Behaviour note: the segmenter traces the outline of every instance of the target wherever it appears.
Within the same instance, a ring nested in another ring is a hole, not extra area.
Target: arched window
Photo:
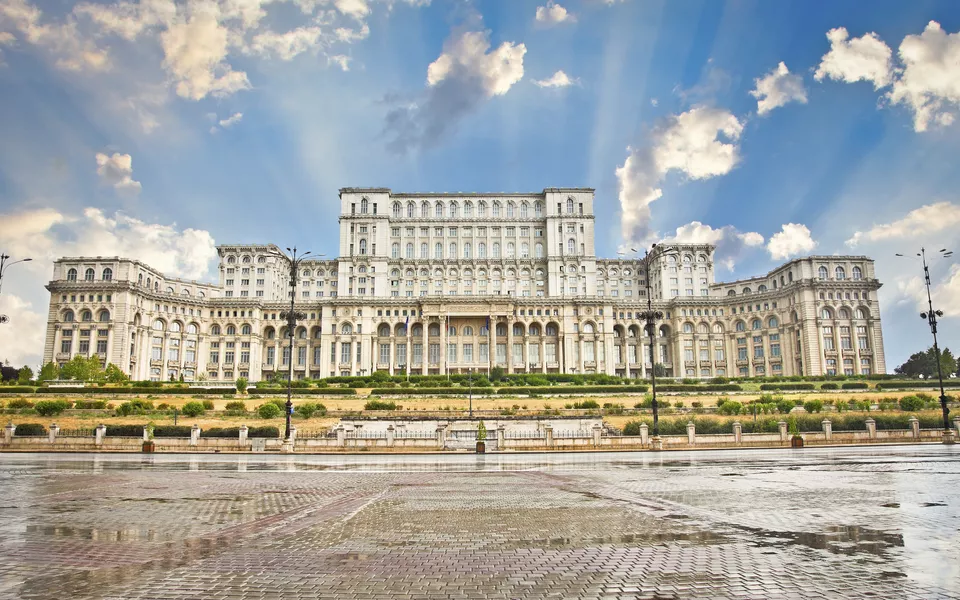
[[[72,310],[68,310],[64,312],[62,321],[66,322],[73,322],[74,320],[74,314]]]
[[[701,334],[705,334],[709,333],[709,325],[706,323],[699,323],[697,327],[697,332]]]
[[[221,333],[221,327],[217,324],[215,324],[211,326],[210,331],[211,335],[220,335]]]
[[[405,257],[409,259],[413,259],[414,257],[414,247],[413,243],[407,243],[406,246],[405,253]],[[424,247],[424,251],[426,250]]]
[[[368,207],[369,201],[365,198],[363,198],[361,202],[361,214],[367,214],[368,212]]]
[[[573,214],[574,210],[574,201],[572,197],[567,199],[566,204],[566,212],[569,214]]]
[[[456,337],[457,333],[457,330],[455,326],[448,326],[447,331],[448,335],[454,337]]]
[[[500,202],[496,201],[494,201],[492,211],[492,216],[495,218],[499,218],[501,215],[501,206]]]
[[[866,319],[868,313],[862,308],[857,308],[855,312],[855,318],[858,319]]]
[[[548,324],[545,329],[546,335],[549,336],[556,336],[557,334],[557,326],[553,324]]]
[[[301,274],[304,277],[308,277],[311,275],[311,271],[308,269],[304,269]]]
[[[466,242],[463,247],[463,258],[468,259],[469,259],[473,256],[471,256],[472,252],[472,248],[471,243],[467,242]]]
[[[845,278],[845,271],[843,267],[839,266],[837,266],[835,270],[835,276],[836,280],[844,280]]]
[[[365,255],[367,252],[367,243],[366,239],[361,239],[359,243],[359,251],[361,255]]]
[[[341,327],[341,334],[348,335],[352,334],[353,332],[353,328],[351,323],[344,323]]]
[[[452,202],[450,206],[450,217],[453,218],[457,218],[458,216],[458,211],[459,207],[457,203],[456,202]]]
[[[585,333],[590,334],[594,333],[595,329],[593,324],[589,322],[584,324],[583,331]]]
[[[244,335],[250,335],[252,331],[251,326],[248,324],[244,324],[241,328],[241,334]]]
[[[762,284],[760,284],[757,291],[760,292],[766,292],[768,288],[767,287],[766,285]]]
[[[429,258],[429,254],[428,245],[427,243],[421,243],[420,250],[420,258],[425,259]]]
[[[449,257],[454,259],[458,256],[457,251],[457,244],[454,242],[450,242],[448,248],[449,251],[448,254]]]
[[[98,314],[98,321],[101,322],[109,322],[110,320],[110,312],[107,310],[101,310]]]
[[[535,217],[538,218],[542,217],[543,213],[543,205],[541,202],[537,202],[534,206]]]
[[[529,244],[526,242],[522,242],[521,245],[520,257],[523,258],[529,258]]]
[[[479,242],[478,245],[477,250],[478,250],[477,254],[478,258],[485,258],[486,256],[486,244],[483,242]]]
[[[505,324],[499,323],[501,324],[497,324],[495,330],[496,336],[501,337],[506,336],[506,328]]]
[[[165,324],[162,320],[158,319],[154,321],[153,325],[153,329],[157,331],[163,331],[165,328]]]
[[[745,323],[742,321],[738,321],[735,326],[735,330],[738,332],[742,332],[745,331]]]
[[[108,268],[103,269],[102,278],[105,281],[110,281],[112,280],[112,276],[113,274],[112,269]]]
[[[197,334],[199,330],[199,328],[197,324],[196,323],[192,323],[187,326],[187,333],[190,334]]]
[[[392,208],[392,216],[395,218],[400,218],[402,209],[401,204],[398,202],[394,202]]]
[[[856,266],[854,266],[852,270],[852,276],[853,280],[861,280],[862,278],[862,271],[860,267]]]
[[[257,263],[260,264],[265,264],[266,262],[266,258],[263,256],[261,256],[257,258]]]
[[[821,317],[822,319],[826,319],[828,320],[833,318],[833,314],[831,310],[828,308],[823,308],[821,312]]]
[[[407,203],[407,218],[411,218],[415,217],[415,205],[412,201]]]
[[[520,210],[520,217],[523,218],[528,218],[529,216],[529,207],[528,203],[524,201],[524,202],[521,203]]]
[[[499,242],[494,242],[492,246],[492,257],[495,258],[499,258],[500,256],[500,250],[501,250]]]
[[[428,218],[429,216],[429,203],[425,201],[421,203],[421,218]]]
[[[236,262],[236,257],[234,256],[229,256],[227,260],[228,264],[235,264]]]
[[[170,294],[174,293],[174,289],[172,286],[168,286],[166,289],[166,293],[170,293]]]
[[[383,324],[379,327],[378,331],[378,335],[381,337],[389,337],[390,335],[390,329],[389,325],[385,324]]]
[[[428,337],[438,337],[440,334],[440,325],[435,323],[428,326]]]
[[[464,218],[473,218],[473,203],[467,200],[464,207]]]
[[[435,245],[434,254],[434,258],[438,259],[442,258],[442,243],[438,241]]]
[[[505,215],[509,218],[514,218],[516,215],[516,206],[512,201],[507,203],[507,215]]]
[[[684,323],[683,326],[683,333],[693,333],[693,325],[690,323]]]
[[[826,280],[828,277],[828,271],[826,267],[824,266],[820,266],[818,270],[818,278],[821,280]]]
[[[182,331],[182,325],[179,321],[175,321],[171,323],[169,327],[169,331],[173,332],[178,333]]]
[[[95,278],[95,273],[94,269],[90,268],[88,268],[85,272],[85,280],[88,281],[93,281]]]
[[[92,312],[88,310],[83,310],[81,313],[81,321],[84,322],[92,322],[93,319]]]
[[[515,323],[512,328],[512,332],[514,336],[523,336],[524,334],[523,326],[519,323]]]
[[[274,329],[269,327],[266,331],[266,336],[265,336],[268,340],[272,340],[276,338],[276,333]]]
[[[576,243],[574,238],[569,238],[567,244],[567,253],[570,254],[574,254],[576,249]]]
[[[480,201],[478,204],[478,216],[481,217],[486,217],[487,207],[487,205],[485,201]]]
[[[724,331],[723,325],[719,323],[715,323],[712,328],[713,333],[718,334],[722,334]]]
[[[395,242],[391,244],[391,258],[395,259],[400,257],[400,244],[396,242]]]
[[[762,328],[762,324],[760,320],[761,319],[755,319],[752,321],[751,328],[754,330],[758,330]]]
[[[848,309],[844,307],[845,308],[840,308],[838,312],[838,317],[841,319],[850,319],[850,313]]]
[[[236,327],[231,324],[227,326],[226,331],[226,335],[236,335]]]
[[[776,328],[779,326],[779,322],[777,318],[775,317],[770,317],[768,321],[768,327],[771,328]]]
[[[296,330],[297,338],[300,339],[306,339],[307,337],[307,331],[305,327],[301,327]]]
[[[793,275],[792,271],[790,272],[788,272],[788,282],[793,282]]]
[[[76,281],[77,279],[77,270],[73,268],[72,268],[68,270],[67,275],[67,280],[70,281]]]
[[[474,331],[472,327],[468,325],[463,327],[463,336],[472,336],[474,335]]]
[[[732,290],[732,289],[728,291],[727,295],[730,296],[735,296],[736,294],[735,290]]]
[[[435,205],[435,217],[439,218],[443,218],[444,212],[443,205],[442,203],[438,201]]]
[[[742,291],[743,294],[747,295],[752,293],[752,291],[750,287],[744,287]]]
[[[543,244],[539,242],[535,244],[535,257],[538,258],[543,258],[544,247]]]
[[[515,245],[512,241],[507,243],[506,256],[508,258],[514,258],[515,256]]]

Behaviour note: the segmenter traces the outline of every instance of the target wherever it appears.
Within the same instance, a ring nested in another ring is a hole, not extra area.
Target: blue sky
[[[930,342],[918,312],[920,266],[892,254],[957,245],[960,131],[953,119],[960,109],[960,6],[955,2],[759,2],[604,0],[563,1],[327,0],[153,0],[105,4],[0,0],[0,232],[0,250],[37,259],[9,270],[0,307],[15,322],[0,332],[0,346],[13,363],[39,360],[52,257],[68,254],[119,254],[143,259],[173,275],[212,279],[213,243],[272,242],[336,254],[338,187],[385,186],[400,191],[536,191],[557,185],[597,188],[598,256],[613,256],[622,244],[671,239],[717,242],[719,279],[760,274],[789,258],[809,254],[864,253],[877,259],[889,369]],[[942,328],[944,342],[960,348],[960,272],[945,262],[934,267],[935,299],[949,315]]]

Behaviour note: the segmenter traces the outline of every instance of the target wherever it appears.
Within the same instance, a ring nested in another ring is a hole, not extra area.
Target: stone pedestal
[[[497,429],[497,448],[501,449],[505,448],[505,429],[503,425],[499,425]]]
[[[195,424],[191,429],[189,446],[197,446],[199,442],[201,429]]]
[[[142,439],[143,442],[149,441],[149,430],[148,426],[145,425],[143,428]]]
[[[826,442],[832,440],[832,422],[828,419],[824,419],[821,423],[824,433]]]
[[[395,429],[393,425],[389,425],[386,431],[386,441],[387,447],[393,447],[395,444]]]
[[[290,439],[286,439],[282,442],[281,447],[281,453],[293,453],[294,449],[294,444],[292,438]]]
[[[876,422],[871,418],[867,418],[865,421],[866,430],[870,439],[876,439]]]
[[[658,436],[653,436],[651,439],[651,450],[658,451],[662,451],[664,446],[663,441],[662,437]]]
[[[11,444],[15,432],[16,426],[11,422],[5,427],[4,432],[4,441],[7,445]]]
[[[742,443],[742,424],[739,422],[733,422],[732,426],[734,438],[735,443],[739,445]]]
[[[545,440],[545,444],[548,448],[554,446],[554,442],[553,427],[549,425],[544,427]]]
[[[446,426],[438,426],[436,430],[436,441],[438,449],[443,449],[445,444],[445,436]]]
[[[920,436],[920,427],[919,420],[915,416],[911,416],[908,420],[912,436],[914,438],[919,440]]]
[[[952,430],[947,430],[943,432],[942,443],[948,445],[952,445],[956,443],[956,433]]]
[[[99,424],[95,430],[95,446],[102,446],[106,432],[106,428],[104,424]]]
[[[295,426],[291,425],[290,434],[290,441],[292,445],[295,445],[297,430]]]
[[[649,440],[649,426],[645,423],[640,424],[640,429],[641,445],[646,446]]]
[[[696,438],[695,425],[693,422],[688,422],[687,427],[688,444],[693,446],[696,442]]]
[[[246,425],[242,425],[239,429],[239,445],[245,445],[247,441],[248,437],[248,428]]]
[[[597,424],[592,427],[593,441],[593,445],[596,447],[600,447],[601,443],[601,439],[602,429],[601,425]]]
[[[783,421],[779,421],[778,424],[780,439],[781,442],[784,442],[788,441],[788,427],[787,422]]]
[[[52,423],[49,428],[48,433],[48,439],[51,444],[55,442],[60,428],[54,423]]]
[[[338,426],[336,430],[337,446],[340,447],[345,447],[346,433],[345,429],[341,426]]]

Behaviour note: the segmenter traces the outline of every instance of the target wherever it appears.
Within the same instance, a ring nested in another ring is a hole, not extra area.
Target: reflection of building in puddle
[[[861,553],[867,553],[882,556],[890,547],[904,547],[903,535],[882,532],[857,526],[829,526],[822,532],[795,532],[773,531],[758,528],[742,527],[756,537],[754,543],[759,546],[768,547],[787,545],[803,545],[811,548],[825,550],[832,553],[850,555]]]

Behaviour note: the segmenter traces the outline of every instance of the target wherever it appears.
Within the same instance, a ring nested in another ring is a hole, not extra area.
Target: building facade
[[[594,191],[586,188],[552,188],[532,194],[405,194],[379,188],[341,188],[338,259],[303,261],[292,288],[289,264],[275,245],[219,245],[219,281],[214,284],[171,278],[141,262],[119,257],[61,257],[54,265],[44,360],[65,363],[77,354],[96,356],[125,370],[133,379],[231,381],[242,376],[253,382],[285,375],[292,359],[295,379],[368,374],[380,370],[395,374],[485,373],[497,365],[512,373],[600,373],[644,378],[653,364],[640,313],[646,309],[648,282],[654,307],[665,315],[656,328],[656,359],[671,377],[714,377],[885,373],[885,366],[874,262],[865,256],[811,256],[790,261],[762,276],[726,283],[714,282],[714,246],[682,243],[659,249],[645,263],[637,257],[598,258],[595,253]],[[292,349],[281,312],[289,308],[291,296],[306,317],[295,329]]]

